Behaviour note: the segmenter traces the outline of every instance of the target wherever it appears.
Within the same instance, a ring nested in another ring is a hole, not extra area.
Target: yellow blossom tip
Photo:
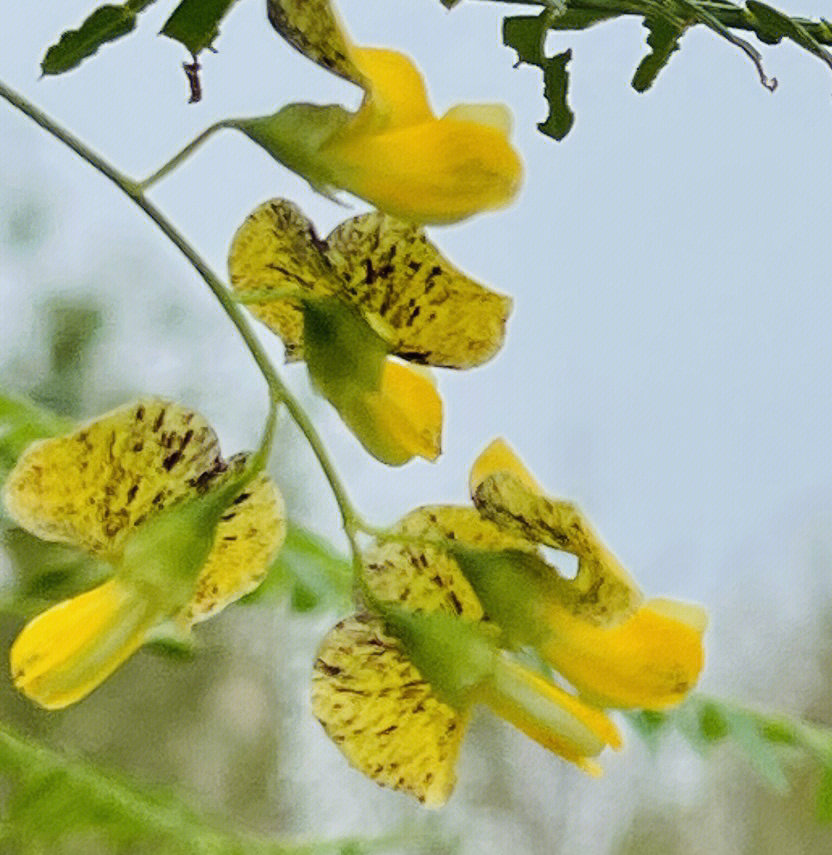
[[[590,706],[537,674],[509,659],[500,659],[496,667],[493,680],[482,689],[483,700],[499,715],[549,750],[587,770],[586,759],[597,756],[607,745],[617,750],[621,747],[621,736],[615,725],[601,710]]]
[[[423,369],[389,358],[384,363],[379,389],[362,397],[364,414],[363,425],[355,433],[376,457],[391,465],[400,465],[419,455],[433,463],[441,453],[442,403],[431,374]]]
[[[502,438],[497,438],[484,449],[473,463],[469,478],[469,487],[471,495],[475,494],[480,484],[490,476],[501,472],[511,474],[532,492],[539,495],[543,495],[543,489],[522,462],[510,445]]]
[[[513,124],[513,117],[511,112],[504,104],[494,103],[484,103],[480,104],[462,104],[452,107],[442,116],[442,120],[465,121],[480,125],[491,127],[499,131],[507,137],[511,135]]]
[[[704,663],[703,643],[704,613],[699,607],[665,600],[652,600],[645,603],[630,617],[612,627],[598,626],[570,615],[560,606],[551,606],[543,618],[549,625],[550,637],[538,647],[544,658],[578,689],[589,702],[605,707],[660,710],[680,703],[695,685]]]
[[[158,620],[155,608],[134,590],[116,578],[93,589],[56,605],[36,617],[25,626],[13,644],[10,653],[11,674],[16,688],[39,705],[48,709],[59,709],[81,700],[99,685],[143,644],[148,632]]]
[[[351,59],[365,78],[368,105],[372,110],[374,123],[386,126],[405,126],[435,119],[428,101],[422,74],[410,58],[404,54],[393,50],[367,47],[353,47],[350,53]],[[364,113],[369,112],[365,106]]]

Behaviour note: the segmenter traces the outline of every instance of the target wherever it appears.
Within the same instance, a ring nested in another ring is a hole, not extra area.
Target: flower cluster
[[[351,763],[378,783],[410,793],[429,806],[443,805],[454,787],[456,758],[473,708],[484,704],[549,750],[593,775],[601,772],[596,757],[622,741],[608,709],[663,709],[683,701],[703,667],[704,611],[695,605],[645,597],[575,504],[547,496],[505,441],[494,441],[473,464],[470,477],[471,505],[422,507],[409,514],[360,555],[357,521],[313,435],[306,431],[337,496],[354,553],[359,610],[336,625],[323,640],[313,668],[312,704],[315,714]],[[402,465],[417,455],[433,461],[441,452],[442,402],[427,367],[466,369],[486,363],[501,347],[512,302],[457,270],[428,238],[420,224],[450,222],[509,203],[518,190],[523,167],[508,140],[510,119],[500,105],[465,105],[434,115],[420,73],[402,53],[352,45],[327,0],[269,0],[270,20],[281,35],[310,58],[361,87],[365,96],[357,112],[297,103],[265,118],[231,122],[322,191],[347,190],[380,209],[344,221],[324,240],[293,203],[277,198],[258,207],[235,233],[228,260],[233,295],[283,340],[287,361],[304,360],[312,380],[368,452],[389,465]],[[160,628],[170,624],[183,633],[260,584],[286,534],[282,496],[262,470],[271,432],[256,457],[221,458],[215,432],[199,415],[179,405],[150,397],[107,414],[65,436],[38,441],[21,454],[5,485],[2,499],[17,524],[43,539],[74,545],[110,565],[112,573],[101,585],[51,607],[26,625],[11,648],[12,679],[22,692],[43,707],[59,708],[84,698]],[[578,557],[578,573],[568,579],[547,556],[546,546]],[[292,403],[287,392],[272,381],[273,402]]]
[[[273,115],[231,123],[322,192],[346,190],[390,214],[420,223],[448,223],[509,204],[521,187],[522,162],[508,140],[511,127],[511,115],[503,105],[457,105],[438,118],[430,106],[421,75],[409,57],[392,50],[353,46],[327,0],[270,0],[270,19],[280,34],[311,59],[359,85],[364,91],[363,103],[354,114],[338,106],[288,105]]]
[[[96,588],[53,606],[27,624],[11,648],[11,669],[16,687],[43,707],[59,708],[78,701],[95,688],[167,622],[183,633],[259,585],[286,533],[282,496],[268,477],[247,471],[245,455],[223,461],[215,433],[199,414],[161,399],[145,399],[111,412],[65,436],[39,441],[25,450],[5,483],[3,499],[10,516],[23,528],[43,539],[73,545],[113,567],[112,577]]]
[[[472,706],[482,702],[552,751],[592,773],[601,771],[593,759],[607,746],[619,747],[620,737],[604,708],[661,709],[681,701],[695,684],[703,663],[702,641],[705,619],[701,607],[664,600],[644,600],[639,590],[574,505],[546,497],[506,443],[497,440],[475,462],[470,480],[475,507],[436,506],[417,509],[399,522],[387,540],[365,556],[365,575],[372,608],[339,623],[324,640],[314,667],[312,706],[327,732],[356,767],[381,784],[406,791],[432,807],[443,804],[453,788],[455,759]],[[556,547],[579,557],[579,572],[568,580],[543,558],[540,546]],[[523,665],[513,654],[522,649],[532,650],[578,691],[570,694],[543,673]]]
[[[418,226],[377,212],[348,219],[323,240],[294,204],[280,199],[264,203],[248,217],[233,239],[229,257],[230,283],[255,314],[284,341],[288,360],[305,359],[317,388],[327,397],[368,451],[387,464],[402,464],[417,455],[434,461],[441,451],[442,404],[432,379],[422,365],[462,369],[476,366],[490,359],[501,346],[511,301],[472,280],[449,263]]]

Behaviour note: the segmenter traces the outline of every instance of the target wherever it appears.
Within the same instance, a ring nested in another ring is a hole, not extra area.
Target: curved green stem
[[[228,120],[223,120],[210,126],[199,135],[149,177],[136,185],[137,190],[144,192],[175,169],[200,147],[204,142],[218,130],[233,126]]]
[[[316,457],[336,500],[353,553],[357,555],[359,551],[355,533],[364,529],[364,524],[355,510],[314,426],[303,408],[279,376],[234,297],[219,278],[178,230],[153,203],[144,196],[143,189],[149,182],[138,183],[123,175],[74,135],[57,124],[48,116],[0,81],[0,96],[74,151],[84,160],[104,175],[138,205],[185,257],[208,286],[239,333],[267,384],[269,391],[270,409],[260,446],[254,460],[254,466],[262,467],[268,458],[274,436],[277,404],[283,404],[303,434]],[[173,161],[180,161],[212,132],[224,124],[220,123],[210,128]],[[156,173],[154,179],[173,167],[171,162]]]

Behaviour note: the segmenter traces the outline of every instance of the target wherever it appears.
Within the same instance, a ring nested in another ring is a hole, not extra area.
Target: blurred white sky
[[[534,129],[545,114],[539,71],[512,68],[514,53],[499,44],[500,15],[524,8],[467,1],[448,14],[437,0],[342,0],[340,7],[357,42],[393,45],[412,54],[425,71],[434,104],[441,111],[457,101],[506,101],[516,115],[516,140],[527,164],[526,186],[513,208],[432,233],[456,265],[516,298],[507,344],[497,360],[476,371],[438,376],[446,402],[445,453],[440,462],[387,471],[367,458],[334,418],[325,418],[325,432],[361,508],[384,522],[424,501],[464,501],[467,469],[478,450],[497,434],[509,438],[552,492],[578,500],[647,591],[704,601],[718,618],[724,603],[748,596],[786,598],[794,612],[818,589],[780,578],[779,550],[786,554],[810,517],[823,521],[832,496],[830,373],[832,347],[828,277],[832,73],[818,61],[788,45],[764,49],[768,72],[781,81],[774,96],[760,86],[752,66],[731,46],[701,29],[690,32],[649,95],[637,95],[628,84],[644,48],[645,31],[634,21],[606,24],[584,35],[551,38],[552,49],[574,46],[572,94],[577,126],[561,145]],[[125,293],[139,335],[122,356],[145,392],[170,393],[186,373],[200,405],[228,438],[229,451],[256,439],[261,387],[253,367],[199,281],[137,209],[74,156],[0,103],[0,178],[21,192],[39,180],[59,199],[52,254],[26,267],[33,291],[21,293],[15,259],[0,259],[0,350],[6,356],[33,323],[40,285],[103,267],[102,256],[135,258],[132,272],[150,277],[148,294]],[[133,176],[143,177],[208,124],[222,117],[268,113],[290,100],[358,102],[358,92],[292,52],[265,23],[262,0],[241,1],[226,23],[215,55],[204,56],[204,102],[187,106],[181,47],[156,35],[172,3],[159,3],[143,16],[138,31],[68,75],[38,81],[40,56],[63,30],[78,25],[93,4],[88,0],[66,0],[48,11],[4,3],[0,75]],[[317,196],[241,136],[228,132],[212,140],[185,167],[154,190],[153,197],[223,275],[229,238],[248,212],[266,198],[285,194],[299,203],[324,233],[350,213]],[[152,300],[160,281],[192,297],[201,323],[194,353],[161,353]],[[788,11],[821,14],[821,0],[788,0]],[[304,370],[295,366],[286,374],[302,387]],[[330,508],[320,516],[323,529],[335,519]]]

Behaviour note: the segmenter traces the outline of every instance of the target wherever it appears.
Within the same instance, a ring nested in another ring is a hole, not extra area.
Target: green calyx
[[[296,103],[287,105],[272,115],[250,119],[233,120],[227,124],[240,130],[282,164],[307,180],[317,190],[324,192],[335,185],[326,162],[320,155],[320,151],[354,116],[338,105],[317,105]]]
[[[215,530],[230,503],[254,474],[247,469],[240,476],[198,497],[181,501],[151,517],[139,526],[127,542],[117,568],[117,573],[128,582],[144,592],[148,600],[152,600],[161,613],[173,614],[187,604],[195,589],[200,572],[213,546]]]
[[[439,612],[412,612],[390,604],[378,604],[388,630],[399,639],[408,657],[441,698],[452,707],[463,710],[473,702],[475,692],[492,677],[497,662],[498,650],[493,640],[478,622]]]

